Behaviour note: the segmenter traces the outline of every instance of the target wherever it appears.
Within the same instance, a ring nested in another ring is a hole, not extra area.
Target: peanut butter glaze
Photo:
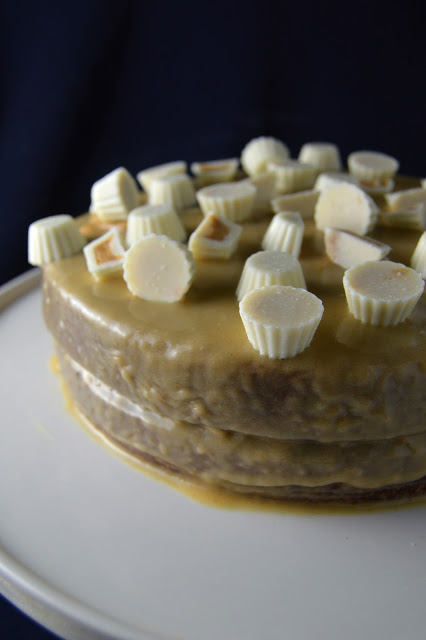
[[[352,318],[348,312],[342,284],[343,269],[331,263],[324,253],[322,234],[317,232],[312,222],[307,222],[300,258],[308,289],[324,302],[324,315],[310,347],[300,355],[286,360],[272,360],[255,352],[248,341],[239,314],[235,291],[246,258],[260,248],[260,241],[271,217],[244,222],[239,251],[228,261],[198,261],[195,279],[184,300],[174,304],[149,302],[133,297],[120,276],[96,283],[88,272],[82,255],[48,265],[44,270],[44,312],[47,325],[62,349],[97,378],[130,400],[160,415],[192,424],[283,440],[313,440],[326,443],[377,440],[421,433],[426,425],[426,301],[424,293],[409,320],[394,328],[367,327]],[[407,264],[421,232],[377,228],[372,236],[393,247],[388,259]],[[197,209],[181,215],[190,233],[202,217]],[[413,186],[413,181],[401,181],[397,188]]]

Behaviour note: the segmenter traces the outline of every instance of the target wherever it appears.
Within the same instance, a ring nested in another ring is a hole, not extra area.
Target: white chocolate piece
[[[178,215],[170,203],[166,203],[155,205],[146,205],[135,208],[129,213],[127,221],[126,243],[129,248],[142,237],[152,234],[165,235],[179,242],[183,242],[186,238],[186,232]]]
[[[150,204],[158,204],[169,203],[178,211],[194,206],[196,204],[195,191],[192,181],[188,175],[180,173],[157,178],[153,178],[150,182],[148,200]]]
[[[340,171],[342,164],[339,149],[335,144],[329,143],[318,143],[313,142],[309,143],[305,143],[301,148],[298,157],[298,161],[302,163],[311,165],[322,171]]]
[[[184,174],[187,172],[187,163],[183,161],[175,161],[150,167],[139,172],[136,176],[138,181],[146,193],[149,194],[151,181],[154,179],[166,177],[171,175]]]
[[[288,159],[290,154],[287,146],[281,141],[272,137],[258,137],[250,141],[243,149],[241,155],[241,163],[244,170],[250,177],[265,171],[269,162],[280,162]]]
[[[278,213],[282,211],[294,211],[299,212],[303,219],[309,219],[313,218],[316,206],[320,193],[314,190],[306,190],[291,194],[284,194],[277,197],[272,200],[271,205],[274,212]]]
[[[205,187],[197,191],[196,196],[201,209],[204,216],[214,214],[218,217],[228,219],[237,223],[249,219],[251,216],[256,194],[256,188],[244,180],[231,183],[222,183]]]
[[[360,185],[368,194],[373,195],[383,195],[392,192],[394,188],[395,184],[394,180],[389,178],[385,178],[379,180],[373,181],[369,181],[361,180]]]
[[[377,261],[382,259],[390,253],[391,247],[374,239],[359,235],[348,231],[327,227],[324,231],[325,248],[328,256],[332,261],[345,269],[366,262]]]
[[[88,270],[97,280],[113,274],[121,273],[123,269],[123,265],[125,250],[121,243],[120,234],[116,226],[111,229],[85,246],[83,250]]]
[[[273,285],[250,291],[241,301],[239,307],[240,314],[249,340],[252,345],[260,354],[279,359],[293,357],[307,348],[310,344],[323,315],[323,304],[316,296],[305,290],[289,286]]]
[[[288,253],[277,251],[260,251],[248,257],[245,263],[236,292],[239,301],[250,291],[268,285],[288,285],[297,288],[306,289],[306,284],[301,266],[297,258]]]
[[[421,235],[412,255],[411,260],[411,267],[415,269],[426,280],[426,231]]]
[[[199,186],[204,185],[230,181],[234,178],[238,168],[239,162],[238,158],[230,158],[232,159],[217,160],[213,161],[197,162],[191,163],[191,173],[197,178]]]
[[[139,191],[136,182],[127,170],[123,167],[119,167],[94,183],[91,189],[91,200],[90,211],[97,214],[100,219],[105,220],[121,220],[126,219],[129,212],[139,204]]]
[[[321,194],[318,200],[315,211],[315,221],[318,229],[323,229],[329,227],[333,227],[364,235],[371,231],[374,227],[377,221],[378,215],[378,207],[370,197],[360,188],[354,185],[346,183],[342,183],[329,189]]]
[[[382,211],[379,218],[379,221],[382,226],[405,229],[410,229],[423,231],[426,227],[426,203],[418,203],[417,205],[413,205],[401,211]]]
[[[399,169],[399,162],[393,157],[383,153],[370,151],[358,151],[350,154],[347,159],[349,171],[360,179],[360,181],[373,182],[393,178]]]
[[[228,220],[219,218],[214,214],[210,214],[204,218],[191,235],[188,244],[188,248],[196,259],[212,258],[221,259],[228,259],[236,250],[242,230],[242,227]]]
[[[287,160],[280,163],[270,162],[267,165],[267,170],[271,172],[275,175],[275,188],[278,193],[293,193],[299,191],[312,189],[318,174],[318,169],[312,165],[302,164],[295,160]]]
[[[80,252],[86,243],[85,239],[78,229],[73,217],[66,214],[47,217],[31,223],[28,229],[28,262],[34,266],[39,266],[71,256]]]
[[[263,237],[261,245],[263,250],[277,251],[281,251],[289,253],[298,259],[302,244],[305,226],[301,214],[297,212],[283,212],[276,213],[272,219]]]
[[[415,205],[422,204],[426,205],[426,189],[420,187],[394,192],[386,195],[385,198],[389,211],[397,211],[404,210]]]
[[[378,261],[365,263],[348,269],[344,274],[343,283],[350,312],[361,322],[373,325],[392,326],[404,321],[411,312],[422,294],[424,287],[424,282],[420,274],[413,269],[402,264],[389,261]]]
[[[195,270],[193,257],[189,250],[183,245],[163,235],[153,234],[142,238],[131,247],[125,255],[123,275],[129,289],[134,295],[146,300],[169,303],[178,301],[185,295],[191,284]]]
[[[318,176],[314,185],[314,190],[318,191],[322,193],[330,188],[338,185],[343,182],[353,184],[360,187],[359,179],[355,176],[348,173],[342,172],[324,172]]]
[[[275,175],[266,171],[245,179],[246,182],[256,187],[255,205],[264,205],[269,204],[272,198],[276,195],[275,184]]]

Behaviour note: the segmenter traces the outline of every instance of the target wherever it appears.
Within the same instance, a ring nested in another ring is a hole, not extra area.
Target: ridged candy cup
[[[399,162],[391,156],[379,152],[369,151],[357,151],[351,153],[348,157],[348,166],[350,173],[356,176],[362,181],[372,181],[393,178],[399,168]]]
[[[136,208],[130,212],[127,221],[126,244],[130,247],[141,238],[152,233],[161,235],[165,235],[179,242],[183,242],[186,238],[186,232],[178,215],[170,203],[164,203],[156,205],[146,205]]]
[[[343,182],[321,193],[316,205],[314,218],[317,228],[322,229],[329,227],[333,227],[363,235],[368,233],[375,227],[378,217],[378,208],[375,202],[360,188],[352,184]]]
[[[119,167],[94,183],[91,190],[91,201],[90,210],[104,220],[115,220],[126,219],[129,212],[139,204],[139,191],[136,182],[128,171],[124,167]]]
[[[333,187],[342,183],[348,183],[359,187],[359,179],[355,176],[351,174],[342,172],[322,172],[317,178],[314,185],[313,189],[322,193],[323,192]]]
[[[426,230],[421,236],[416,246],[411,259],[411,266],[426,280]]]
[[[267,170],[271,172],[275,175],[275,186],[277,193],[292,193],[303,190],[312,189],[318,174],[318,169],[312,165],[304,164],[294,160],[288,160],[281,163],[271,162],[267,164]]]
[[[238,168],[239,160],[235,158],[229,158],[231,159],[218,160],[207,162],[195,162],[191,164],[191,171],[196,178],[199,185],[200,186],[230,181],[234,178]]]
[[[64,214],[44,218],[30,224],[28,231],[28,262],[34,266],[39,266],[68,257],[80,252],[86,243],[85,239],[79,231],[74,219],[71,215]]]
[[[269,162],[280,162],[288,159],[290,155],[288,147],[281,141],[272,137],[259,137],[250,141],[244,148],[241,154],[241,163],[244,170],[250,177],[265,171]]]
[[[207,258],[226,259],[230,257],[236,250],[242,230],[241,226],[234,223],[229,220],[218,218],[213,213],[204,218],[191,235],[188,242],[188,247],[195,259],[203,259]]]
[[[248,219],[251,217],[256,195],[256,188],[245,180],[243,181],[213,185],[197,190],[196,197],[204,216],[211,214],[230,220],[237,223]]]
[[[298,158],[299,162],[312,165],[322,171],[340,171],[342,165],[339,150],[337,146],[331,143],[306,143],[301,147]]]
[[[101,279],[108,276],[122,272],[125,250],[121,242],[120,232],[114,225],[111,229],[85,246],[83,250],[85,257],[88,270],[96,279]]]
[[[239,301],[249,292],[264,286],[277,285],[288,285],[293,287],[306,289],[306,285],[302,269],[298,260],[291,254],[279,251],[260,251],[250,256],[245,263],[236,292]]]
[[[196,205],[195,192],[192,181],[188,175],[179,173],[180,174],[166,176],[161,178],[156,178],[151,181],[149,188],[149,204],[158,204],[169,203],[178,211]]]
[[[273,285],[250,291],[241,301],[239,307],[240,314],[249,340],[253,347],[262,355],[279,359],[293,357],[305,350],[310,344],[323,315],[323,306],[321,300],[311,293],[303,289],[299,289],[288,286]]]
[[[278,212],[272,219],[268,227],[262,240],[262,249],[267,250],[280,251],[287,252],[298,258],[302,244],[305,226],[301,214],[297,212]]]
[[[424,289],[424,282],[420,274],[413,269],[402,264],[389,261],[381,261],[377,262],[368,262],[353,267],[344,272],[343,283],[349,310],[361,322],[377,326],[393,326],[404,321],[409,315],[418,301]]]
[[[176,161],[150,167],[137,173],[136,177],[145,192],[149,194],[151,182],[154,179],[166,177],[172,175],[185,174],[187,170],[187,163],[184,161]]]

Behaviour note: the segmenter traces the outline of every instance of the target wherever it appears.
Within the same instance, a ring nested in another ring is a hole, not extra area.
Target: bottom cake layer
[[[370,442],[322,443],[307,441],[280,441],[252,436],[175,421],[145,411],[113,391],[57,348],[61,375],[72,403],[85,420],[115,448],[137,461],[174,479],[201,487],[217,489],[228,494],[289,502],[324,504],[400,503],[421,500],[426,494],[426,434]]]

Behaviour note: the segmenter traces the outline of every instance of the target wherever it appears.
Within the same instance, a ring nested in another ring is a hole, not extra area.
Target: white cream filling
[[[72,366],[77,373],[81,376],[86,386],[103,401],[121,411],[141,420],[148,425],[152,425],[170,431],[175,428],[176,424],[173,420],[159,415],[151,411],[142,408],[138,405],[120,394],[104,383],[72,359]]]

